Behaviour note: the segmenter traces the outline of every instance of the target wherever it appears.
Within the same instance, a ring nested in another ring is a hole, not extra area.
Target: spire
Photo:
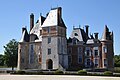
[[[104,41],[102,40],[107,40],[107,34],[109,31],[108,27],[107,26],[106,24],[104,30],[102,37],[103,38],[100,40]]]

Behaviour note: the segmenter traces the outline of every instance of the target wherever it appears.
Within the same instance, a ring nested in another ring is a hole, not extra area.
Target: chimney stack
[[[94,33],[95,37],[95,39],[98,39],[98,33]]]
[[[86,33],[88,37],[88,33],[89,29],[88,31],[89,26],[87,25],[85,25],[86,29]]]
[[[31,31],[34,25],[34,15],[35,14],[31,13],[30,18],[30,31]]]
[[[59,22],[61,22],[62,14],[62,8],[60,7],[58,7],[58,18]]]

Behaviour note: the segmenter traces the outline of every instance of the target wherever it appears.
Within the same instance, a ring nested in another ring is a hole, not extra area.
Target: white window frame
[[[108,63],[107,65],[107,59],[104,59],[103,63],[105,64],[103,64],[105,68],[106,67],[107,67]],[[106,64],[106,66],[104,65]],[[106,61],[105,62],[105,60],[106,60]]]
[[[96,56],[95,54],[95,50],[97,50],[98,51],[98,55],[97,56],[99,56],[99,51],[99,47],[94,47],[94,56]]]
[[[91,56],[91,52],[90,47],[86,47],[85,52],[85,56]],[[87,50],[89,50],[89,55],[87,55]]]
[[[100,59],[96,58],[94,60],[94,66],[96,63],[98,65],[97,68],[99,65],[99,60]],[[97,59],[97,63],[96,62]]]
[[[103,46],[103,52],[106,53],[107,53],[107,46]]]
[[[83,63],[82,62],[83,60],[82,59],[82,55],[79,55],[78,58],[78,63]],[[81,62],[80,61],[79,59],[81,58]]]

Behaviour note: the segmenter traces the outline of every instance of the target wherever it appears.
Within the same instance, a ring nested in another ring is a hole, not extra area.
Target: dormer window
[[[76,33],[74,33],[74,36],[78,36],[78,34]]]

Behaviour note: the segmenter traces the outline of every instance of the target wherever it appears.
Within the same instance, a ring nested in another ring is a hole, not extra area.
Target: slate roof
[[[55,26],[66,27],[62,18],[61,13],[61,7],[57,7],[59,8],[55,8],[51,9],[51,10],[48,14],[48,15],[45,20],[42,26],[42,27]],[[60,10],[60,14],[59,12]]]
[[[88,37],[83,29],[79,28],[74,28],[70,37],[71,38],[73,39],[74,37],[78,39],[80,41],[86,42]]]
[[[102,35],[101,41],[112,40],[113,34],[113,32],[110,32],[106,24],[105,27],[104,31]]]
[[[19,42],[29,42],[29,35],[26,29],[26,27],[22,34],[22,36]]]
[[[38,41],[42,41],[42,37],[40,35],[40,30],[43,28],[41,27],[45,19],[45,17],[41,16],[40,16],[38,21],[34,26],[30,32],[30,36],[32,34],[37,35],[38,39]]]

